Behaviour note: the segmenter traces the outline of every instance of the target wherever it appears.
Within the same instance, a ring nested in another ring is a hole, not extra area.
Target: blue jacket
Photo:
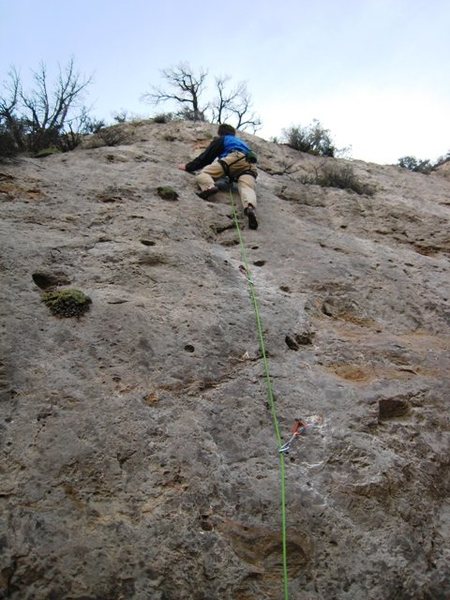
[[[244,141],[232,135],[224,135],[223,138],[224,148],[223,152],[219,156],[219,158],[223,158],[229,154],[233,152],[238,151],[242,152],[246,154],[251,150]]]
[[[223,135],[215,138],[211,143],[200,155],[190,162],[185,165],[186,171],[191,172],[198,170],[212,163],[217,158],[221,159],[225,157],[229,154],[235,151],[239,151],[245,153],[249,153],[250,149],[245,142],[233,135]]]

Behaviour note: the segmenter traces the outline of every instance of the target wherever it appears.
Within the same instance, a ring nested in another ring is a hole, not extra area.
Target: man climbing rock
[[[220,124],[218,130],[218,135],[202,153],[189,163],[179,165],[180,169],[192,173],[201,169],[196,178],[200,190],[197,195],[205,200],[220,190],[215,184],[215,180],[225,176],[229,177],[231,181],[237,181],[238,191],[250,229],[257,229],[258,225],[256,217],[256,179],[257,175],[256,162],[256,156],[244,141],[237,137],[235,130],[230,124]]]

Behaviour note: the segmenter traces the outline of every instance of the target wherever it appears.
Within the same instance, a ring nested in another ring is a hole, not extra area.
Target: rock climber
[[[220,190],[215,184],[215,180],[225,176],[229,177],[231,181],[237,181],[238,191],[250,229],[257,229],[258,225],[256,217],[256,179],[257,175],[256,162],[256,156],[245,142],[236,136],[236,131],[230,124],[220,124],[217,131],[218,135],[202,153],[189,163],[177,165],[179,169],[192,173],[199,170],[196,179],[200,190],[196,195],[205,200]]]

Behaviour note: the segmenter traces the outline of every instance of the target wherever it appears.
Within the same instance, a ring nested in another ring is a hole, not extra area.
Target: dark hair
[[[228,135],[235,135],[236,131],[235,128],[228,124],[220,124],[218,130],[218,134],[219,136]]]

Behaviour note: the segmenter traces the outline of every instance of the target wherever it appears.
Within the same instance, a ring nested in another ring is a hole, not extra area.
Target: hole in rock
[[[195,347],[191,344],[186,344],[184,347],[185,351],[192,353],[195,351]]]
[[[70,280],[65,274],[61,272],[53,273],[40,272],[36,272],[32,274],[32,278],[34,282],[40,289],[47,290],[56,287],[60,285],[66,285],[70,284]]]

